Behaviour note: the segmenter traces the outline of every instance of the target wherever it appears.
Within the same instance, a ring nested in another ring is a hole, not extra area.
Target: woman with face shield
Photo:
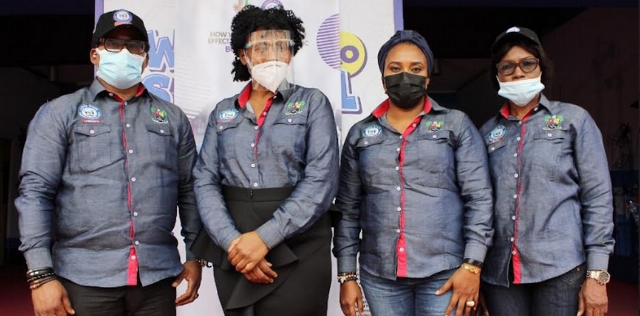
[[[480,130],[486,144],[495,195],[494,227],[495,235],[493,245],[487,254],[483,278],[483,293],[491,316],[514,315],[575,315],[602,316],[607,310],[608,259],[613,250],[613,217],[611,184],[602,137],[594,121],[584,109],[572,104],[548,100],[542,92],[551,77],[552,66],[535,32],[524,27],[513,27],[499,34],[491,48],[492,56],[491,73],[494,87],[507,101],[496,115],[488,120]]]
[[[339,169],[337,133],[331,105],[325,95],[317,89],[298,86],[285,79],[293,57],[302,46],[305,34],[302,22],[295,14],[280,7],[263,10],[254,6],[246,6],[233,18],[231,44],[236,57],[233,72],[235,81],[250,81],[239,94],[221,101],[210,115],[198,161],[194,169],[196,197],[204,228],[198,238],[211,237],[215,247],[201,248],[197,240],[192,250],[212,263],[219,298],[226,315],[326,315],[331,276],[331,223],[327,212],[336,194]]]
[[[360,281],[372,315],[390,316],[433,315],[469,315],[476,308],[481,272],[486,251],[492,236],[492,192],[482,139],[470,120],[464,113],[441,106],[426,94],[433,66],[434,57],[425,39],[415,31],[399,31],[384,44],[377,55],[383,86],[389,98],[377,107],[370,116],[357,123],[350,129],[343,148],[339,189],[335,204],[343,214],[335,230],[333,254],[337,257],[341,307],[346,316],[355,316],[357,311],[362,312],[363,298],[357,282],[357,256],[359,255]]]

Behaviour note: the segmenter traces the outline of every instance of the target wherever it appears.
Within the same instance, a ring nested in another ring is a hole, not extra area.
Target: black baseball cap
[[[530,41],[539,46],[541,46],[540,40],[535,32],[527,28],[514,26],[499,34],[495,40],[491,47],[491,53],[495,54],[497,50],[501,47],[506,43],[518,39],[525,39]]]
[[[148,43],[148,37],[146,28],[141,18],[127,10],[121,9],[104,13],[99,18],[93,33],[91,44],[93,48],[98,46],[98,41],[115,28],[125,25],[132,27],[139,32],[144,42]]]

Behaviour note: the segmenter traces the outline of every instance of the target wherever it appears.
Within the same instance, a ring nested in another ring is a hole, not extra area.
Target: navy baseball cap
[[[140,34],[142,40],[148,44],[148,37],[146,28],[141,18],[127,10],[121,9],[104,13],[99,18],[93,33],[91,44],[93,48],[98,46],[98,41],[115,28],[122,26],[129,26],[137,30]]]
[[[491,53],[495,54],[497,50],[505,44],[511,41],[522,39],[528,40],[539,46],[542,46],[538,37],[536,33],[528,28],[514,26],[499,34],[495,40],[491,47]]]

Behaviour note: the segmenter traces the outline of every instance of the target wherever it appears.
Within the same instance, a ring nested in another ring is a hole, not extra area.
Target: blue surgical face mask
[[[123,48],[120,52],[110,52],[106,50],[98,49],[96,50],[100,56],[100,60],[96,76],[100,78],[110,85],[119,89],[127,89],[141,82],[142,66],[146,57],[135,54],[131,54],[128,50]]]
[[[541,73],[540,76],[536,78],[530,79],[518,80],[510,82],[502,82],[498,81],[500,87],[498,94],[503,97],[512,101],[516,105],[521,107],[525,106],[539,94],[545,87],[541,82]]]

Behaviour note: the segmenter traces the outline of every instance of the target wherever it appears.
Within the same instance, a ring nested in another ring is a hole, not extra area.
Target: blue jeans
[[[484,296],[490,316],[510,316],[514,315],[525,316],[535,316],[539,315],[552,316],[559,316],[576,315],[578,310],[579,294],[582,285],[586,276],[586,265],[583,264],[557,277],[537,283],[525,284],[515,284],[511,283],[509,287],[498,286],[485,283],[482,283],[481,290]]]
[[[372,316],[411,316],[415,315],[424,316],[443,316],[452,295],[451,290],[440,296],[436,296],[435,293],[448,279],[457,269],[443,271],[426,278],[397,278],[397,280],[390,280],[377,277],[370,274],[363,270],[360,270],[361,285],[363,289],[365,298],[369,306]]]

